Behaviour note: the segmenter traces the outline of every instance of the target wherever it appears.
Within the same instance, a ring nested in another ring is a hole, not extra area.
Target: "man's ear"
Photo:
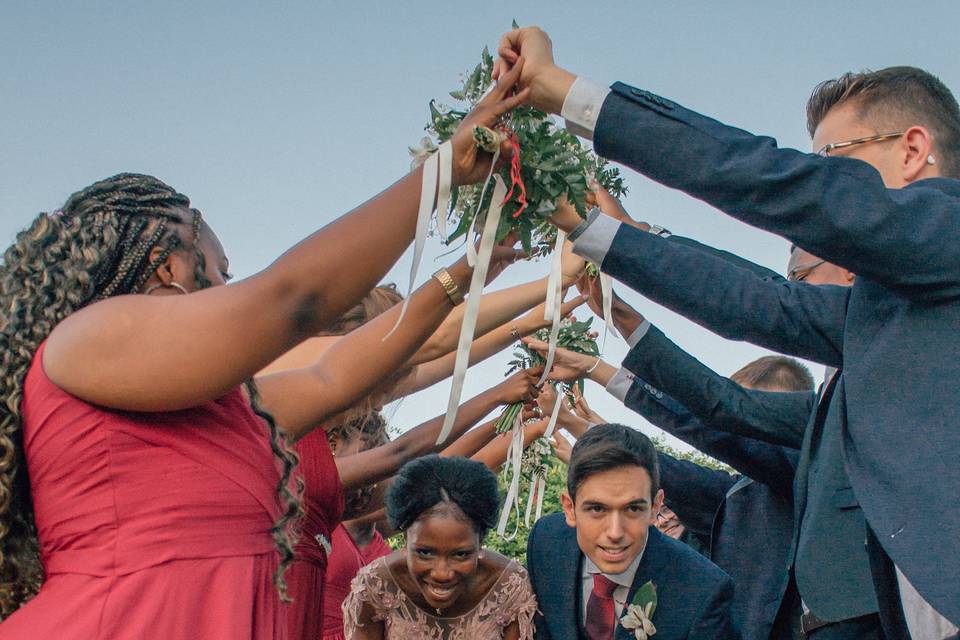
[[[561,505],[565,515],[566,523],[571,527],[576,527],[575,505],[573,500],[565,490],[560,497]]]
[[[931,136],[927,129],[921,126],[913,126],[906,130],[901,139],[901,144],[905,152],[903,158],[901,169],[903,179],[907,184],[924,178],[941,175],[935,163],[931,164],[928,159],[934,156],[934,151]]]

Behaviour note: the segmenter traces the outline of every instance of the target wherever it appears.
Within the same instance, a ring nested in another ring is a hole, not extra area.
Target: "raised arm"
[[[601,265],[602,270],[654,301],[729,339],[748,341],[776,351],[835,366],[842,365],[843,331],[850,288],[772,281],[753,270],[732,264],[722,257],[639,230],[594,210],[589,225],[581,228],[575,238],[574,250]],[[579,224],[571,218],[572,211],[559,207],[555,218],[561,226],[572,227]]]
[[[624,359],[624,368],[643,380],[654,393],[670,395],[710,428],[797,449],[801,446],[804,432],[814,406],[816,395],[811,392],[767,392],[747,389],[724,377],[717,374],[675,345],[655,327],[651,326]],[[632,397],[639,402],[642,397],[638,390]]]
[[[678,459],[660,450],[657,457],[660,469],[660,479],[666,501],[685,526],[700,534],[709,536],[714,518],[725,498],[727,491],[736,483],[737,478],[726,472],[710,469],[692,462]]]
[[[323,420],[351,406],[357,401],[376,391],[383,380],[402,367],[412,352],[436,327],[451,309],[450,298],[436,279],[432,279],[411,296],[408,317],[393,331],[402,307],[397,305],[333,343],[314,364],[302,369],[294,369],[257,377],[264,405],[290,435],[296,437],[315,427]],[[449,268],[448,272],[458,288],[465,289],[473,272],[465,257]],[[519,252],[507,246],[496,246],[491,264],[496,264],[496,272],[502,271],[503,263],[511,263]]]
[[[441,415],[408,431],[389,443],[357,454],[335,459],[343,486],[347,489],[372,483],[393,475],[402,465],[412,459],[441,449],[443,445],[435,444],[445,417]],[[539,376],[539,370],[531,369],[516,373],[499,384],[466,402],[459,410],[450,438],[457,439],[478,421],[498,406],[515,402],[531,402],[538,392],[534,386]]]
[[[792,496],[793,479],[798,457],[798,450],[747,437],[719,431],[712,429],[710,424],[703,422],[672,398],[640,378],[635,378],[623,399],[625,405],[638,413],[652,424],[689,444],[698,450],[732,467],[742,474],[766,485],[783,496]]]
[[[960,243],[960,231],[955,223],[958,191],[946,192],[935,183],[950,183],[944,179],[921,181],[903,189],[887,189],[876,169],[861,160],[839,157],[825,158],[791,149],[780,149],[772,138],[759,136],[723,124],[644,91],[617,82],[603,104],[593,138],[599,154],[622,163],[671,188],[679,189],[745,222],[787,238],[813,254],[917,300],[949,299],[960,295],[960,261],[956,260],[954,248]],[[663,148],[679,149],[682,153],[662,153]]]
[[[475,335],[482,336],[508,324],[519,315],[544,302],[548,283],[546,278],[485,294],[482,298],[475,331]],[[419,364],[442,357],[456,349],[463,318],[464,308],[455,308],[431,337],[410,360],[408,364]],[[566,243],[563,249],[561,261],[561,279],[564,290],[575,282],[583,271],[585,264],[583,259],[572,252],[572,244]],[[516,239],[515,234],[510,234],[507,239]]]
[[[812,410],[813,394],[786,394],[750,391],[716,374],[674,346],[674,350],[662,348],[641,357],[639,351],[654,342],[656,329],[651,327],[642,337],[635,332],[630,335],[631,340],[638,340],[625,361],[625,369],[618,370],[602,360],[598,365],[592,358],[558,348],[551,377],[566,380],[588,377],[658,427],[687,442],[699,450],[732,466],[745,475],[767,484],[784,495],[792,495],[792,479],[796,464],[797,453],[780,445],[789,445],[793,450],[800,447],[806,420]],[[730,405],[729,395],[717,394],[717,389],[725,389],[728,384],[750,396],[741,406],[752,410],[739,415]],[[698,398],[695,404],[702,409],[706,417],[695,415],[667,393],[674,393],[685,398],[704,393],[715,394]],[[657,362],[663,373],[656,388],[633,371],[646,373],[647,359]],[[546,350],[546,343],[528,340],[531,348]],[[777,416],[772,425],[768,424],[768,413]],[[724,416],[726,422],[714,421],[715,414]],[[684,355],[690,360],[676,361]],[[718,429],[736,432],[723,434]],[[685,377],[680,378],[677,371],[683,371]]]
[[[518,336],[527,336],[549,325],[544,319],[544,311],[545,305],[542,303],[515,321],[510,321],[475,339],[471,347],[470,356],[470,365],[475,365],[500,352],[515,342]],[[456,353],[449,353],[444,356],[416,366],[408,377],[389,391],[383,401],[388,401],[411,394],[426,388],[452,375],[454,369]],[[563,316],[569,314],[584,302],[584,297],[577,297],[563,303],[561,310]]]
[[[938,178],[917,181],[903,189],[886,189],[879,173],[867,163],[852,158],[819,156],[790,149],[779,149],[772,138],[753,135],[696,113],[648,91],[617,83],[608,91],[555,65],[549,37],[536,27],[511,31],[501,39],[497,71],[506,71],[523,55],[524,69],[519,83],[530,90],[528,103],[565,116],[577,132],[592,137],[598,154],[622,163],[667,186],[683,191],[745,222],[784,236],[809,252],[911,298],[922,300],[952,299],[960,295],[960,266],[955,249],[960,243],[960,230],[955,221],[960,192],[954,181]]]
[[[340,316],[378,282],[406,248],[413,236],[421,190],[422,169],[417,169],[373,199],[303,240],[258,274],[234,285],[212,287],[184,295],[130,295],[113,297],[87,306],[67,317],[49,334],[44,355],[45,372],[59,387],[87,401],[120,410],[167,411],[194,406],[220,396],[237,387],[271,361]],[[476,124],[493,124],[497,118],[518,103],[522,95],[509,97],[512,85],[505,81],[468,117],[454,137],[454,184],[467,184],[483,177],[490,160],[480,157],[471,135]],[[194,251],[186,250],[148,258],[162,261],[155,277],[170,280],[165,264],[177,268],[184,277],[179,286],[193,288],[199,265]],[[209,261],[226,261],[212,231],[201,228],[197,248]],[[189,237],[192,215],[184,209],[183,235]],[[349,275],[344,277],[343,265],[350,265]]]
[[[507,459],[512,436],[510,432],[499,434],[478,452],[470,457],[474,460],[481,462],[491,470],[497,472]],[[526,448],[530,443],[544,435],[548,421],[545,419],[534,422],[530,422],[523,425],[523,447]]]

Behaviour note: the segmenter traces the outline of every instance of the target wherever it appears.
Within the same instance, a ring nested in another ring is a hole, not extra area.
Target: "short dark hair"
[[[442,457],[435,454],[421,457],[407,463],[400,469],[387,492],[386,501],[387,516],[392,527],[399,531],[406,531],[421,515],[442,503],[454,503],[470,521],[481,540],[496,523],[499,505],[499,494],[496,476],[481,463],[461,457]]]
[[[646,470],[651,477],[651,501],[659,490],[659,467],[656,449],[652,440],[637,430],[617,423],[610,423],[593,426],[576,442],[571,454],[567,477],[567,491],[571,499],[575,500],[577,488],[591,476],[625,466],[637,466]]]
[[[907,66],[896,66],[874,71],[848,72],[838,78],[822,82],[815,87],[807,104],[807,127],[811,137],[828,112],[837,105],[855,100],[861,118],[876,125],[896,129],[922,124],[931,131],[942,176],[960,177],[960,107],[950,90],[935,76],[921,69]],[[878,129],[877,133],[889,133]]]
[[[796,360],[785,356],[770,355],[762,357],[749,363],[730,376],[731,380],[742,386],[761,390],[795,392],[808,391],[813,391],[815,387],[815,382],[808,368]]]

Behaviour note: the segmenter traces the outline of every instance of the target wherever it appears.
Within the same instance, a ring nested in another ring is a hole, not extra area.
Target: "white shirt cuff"
[[[592,221],[574,238],[573,249],[574,253],[598,265],[602,264],[622,223],[615,219],[604,214],[589,217]]]
[[[561,111],[561,116],[565,119],[567,129],[576,135],[592,140],[598,116],[604,101],[610,92],[610,88],[602,86],[582,77],[578,77],[571,86],[565,98]]]
[[[633,383],[635,378],[634,374],[621,367],[611,378],[608,382],[605,388],[607,392],[624,403],[629,390]]]
[[[644,320],[626,340],[627,344],[631,348],[635,347],[638,342],[644,337],[650,328],[651,324],[648,320]]]

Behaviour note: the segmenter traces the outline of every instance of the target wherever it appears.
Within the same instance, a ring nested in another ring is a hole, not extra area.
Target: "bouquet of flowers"
[[[578,353],[599,357],[600,351],[594,335],[590,330],[594,318],[583,321],[578,321],[572,318],[565,318],[561,322],[557,340],[557,346]],[[544,366],[546,361],[541,354],[520,341],[514,354],[514,358],[509,364],[508,375],[520,369]],[[497,422],[496,429],[498,433],[509,431],[522,409],[522,403],[515,403],[508,406],[503,412]],[[558,382],[558,392],[566,396],[571,406],[573,405],[573,385],[577,385],[583,392],[583,380],[572,382]],[[542,329],[533,334],[536,339],[546,342],[549,338],[549,330]]]
[[[510,164],[495,169],[510,187],[503,205],[503,215],[496,233],[498,241],[515,229],[526,252],[533,257],[551,252],[557,231],[548,221],[556,200],[565,196],[582,216],[586,215],[586,195],[588,191],[588,176],[592,176],[613,195],[620,197],[627,191],[618,170],[582,146],[578,138],[564,128],[556,126],[551,116],[534,108],[521,106],[494,130],[478,127],[474,133],[478,145],[491,151],[497,150],[502,136],[514,144],[514,155]],[[492,85],[493,58],[485,47],[481,61],[463,80],[462,87],[449,94],[460,106],[451,107],[430,101],[431,120],[425,129],[440,143],[451,138],[458,125]],[[444,242],[449,243],[467,234],[472,227],[482,223],[493,193],[482,184],[460,187],[451,194],[449,210],[437,212],[456,225]],[[415,163],[438,148],[431,137],[424,137],[419,148],[410,148]]]

